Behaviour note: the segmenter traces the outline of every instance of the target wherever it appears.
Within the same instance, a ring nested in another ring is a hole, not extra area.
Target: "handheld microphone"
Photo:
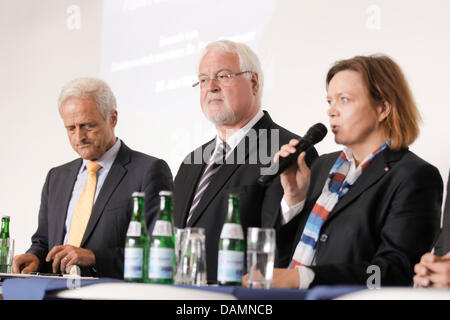
[[[287,169],[290,165],[296,161],[301,152],[306,151],[310,147],[315,144],[319,142],[326,136],[327,132],[327,128],[322,123],[318,123],[309,128],[305,136],[300,139],[298,144],[295,146],[296,152],[292,154],[285,158],[280,157],[278,162],[273,163],[267,170],[274,174],[262,175],[257,180],[259,184],[263,186],[267,186],[271,183],[273,179]]]

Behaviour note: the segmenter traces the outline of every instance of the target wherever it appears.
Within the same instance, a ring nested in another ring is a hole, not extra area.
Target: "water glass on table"
[[[174,283],[177,284],[182,284],[184,283],[183,279],[182,270],[182,264],[183,246],[187,232],[187,229],[180,228],[174,227],[174,235],[175,245],[174,243],[175,251],[175,256],[176,266],[175,270]]]
[[[251,288],[261,288],[270,289],[273,274],[275,251],[275,229],[269,228],[248,228],[247,233],[247,260],[248,282],[248,286]]]
[[[7,239],[0,239],[0,273],[11,273],[12,271],[12,263],[14,256],[14,239],[9,238]]]
[[[202,286],[207,284],[206,262],[205,241],[205,232],[204,228],[186,228],[182,237],[183,239],[181,245],[182,246],[181,255],[179,262],[179,267],[177,267],[176,283],[197,286]]]

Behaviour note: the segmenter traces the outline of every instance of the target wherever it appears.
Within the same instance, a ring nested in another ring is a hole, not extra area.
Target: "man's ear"
[[[259,90],[259,78],[257,73],[256,72],[252,72],[252,79],[251,77],[252,88],[254,95],[258,95],[257,94]]]
[[[113,112],[112,110],[109,116],[109,121],[112,127],[115,127],[117,123],[118,118],[118,114],[117,110],[113,110]]]

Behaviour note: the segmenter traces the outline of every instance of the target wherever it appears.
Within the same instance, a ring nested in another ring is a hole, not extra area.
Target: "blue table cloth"
[[[48,291],[67,289],[73,288],[76,286],[86,286],[99,283],[120,282],[122,281],[108,278],[92,279],[87,279],[79,280],[71,278],[63,278],[59,279],[40,277],[31,277],[24,279],[7,279],[3,281],[2,290],[3,299],[8,300],[40,300],[44,299]]]
[[[358,286],[320,286],[307,290],[273,289],[268,290],[262,289],[252,289],[240,286],[212,286],[202,287],[180,286],[176,285],[175,287],[197,289],[215,292],[226,293],[232,295],[239,300],[326,300],[335,298],[339,296],[360,290],[366,289],[366,287]],[[120,283],[125,281],[110,278],[90,279],[83,279],[63,278],[59,279],[40,277],[31,277],[24,279],[8,279],[3,281],[2,292],[4,300],[41,300],[46,298],[46,293],[50,291],[68,289],[102,283]]]

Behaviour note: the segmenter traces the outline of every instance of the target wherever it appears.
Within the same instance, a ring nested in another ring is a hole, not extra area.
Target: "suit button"
[[[323,242],[327,242],[328,238],[328,235],[326,234],[322,234],[320,237],[320,241]]]

